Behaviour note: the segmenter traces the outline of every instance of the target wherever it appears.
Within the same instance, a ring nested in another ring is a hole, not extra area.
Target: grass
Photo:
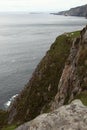
[[[87,91],[85,91],[75,97],[75,99],[80,99],[85,106],[87,106]]]
[[[7,124],[8,113],[6,111],[2,110],[0,110],[0,129]]]
[[[15,125],[11,125],[13,126],[10,126],[2,128],[2,130],[15,130],[16,126]]]
[[[80,31],[76,31],[74,32],[68,33],[69,37],[73,38],[71,39],[76,38],[80,36]]]

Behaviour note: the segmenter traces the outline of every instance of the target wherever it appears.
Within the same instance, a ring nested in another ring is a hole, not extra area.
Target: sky
[[[3,12],[10,11],[26,11],[33,12],[37,11],[44,12],[50,11],[49,12],[55,11],[53,12],[60,11],[70,9],[70,8],[82,5],[87,4],[87,0],[0,0],[0,12],[3,11]]]

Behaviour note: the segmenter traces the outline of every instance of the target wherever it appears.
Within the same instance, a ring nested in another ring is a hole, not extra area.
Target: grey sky
[[[87,4],[87,0],[0,0],[0,11],[57,11],[69,9],[69,8],[81,5]]]

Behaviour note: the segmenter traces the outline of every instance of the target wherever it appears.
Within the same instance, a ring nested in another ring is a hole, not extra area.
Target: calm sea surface
[[[0,14],[0,108],[4,108],[4,104],[14,95],[18,94],[23,88],[30,78],[35,68],[45,54],[56,37],[62,33],[76,30],[81,29],[87,24],[87,19],[79,17],[71,17],[59,16],[47,14],[27,14],[29,13],[23,14],[7,14],[3,13],[5,14]]]

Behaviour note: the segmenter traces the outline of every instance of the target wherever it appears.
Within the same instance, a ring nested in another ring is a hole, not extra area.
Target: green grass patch
[[[68,33],[69,37],[73,38],[72,39],[80,36],[80,31],[74,31],[76,32],[72,32]]]
[[[16,126],[15,125],[11,125],[13,126],[10,126],[2,128],[2,130],[15,130]]]
[[[83,92],[75,97],[75,99],[80,99],[81,100],[83,104],[87,106],[87,91],[86,91],[84,92]]]

